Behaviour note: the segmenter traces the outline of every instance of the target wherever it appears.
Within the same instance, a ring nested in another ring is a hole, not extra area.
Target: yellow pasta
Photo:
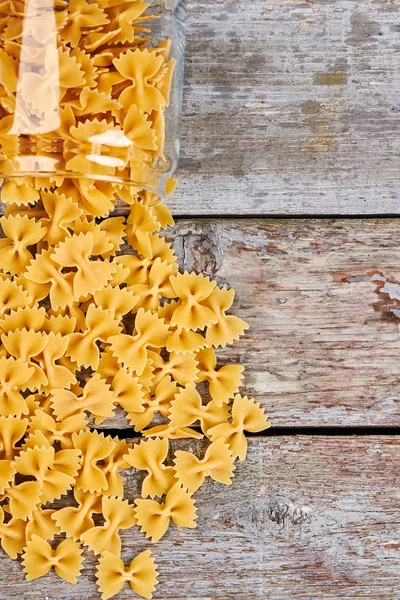
[[[17,444],[24,436],[29,423],[28,419],[24,419],[14,416],[0,416],[0,453],[1,461],[11,461],[15,456],[19,450]],[[4,473],[3,468],[0,471],[2,476]]]
[[[82,542],[86,545],[96,554],[100,554],[107,550],[119,556],[121,549],[121,540],[118,533],[120,529],[128,529],[136,524],[136,520],[134,507],[125,500],[117,497],[111,497],[103,496],[102,501],[102,512],[105,522],[103,526],[95,526],[84,532],[81,536]]]
[[[168,440],[155,438],[135,445],[124,458],[129,465],[141,470],[145,470],[149,473],[144,479],[142,483],[142,498],[148,497],[153,498],[157,496],[161,497],[169,491],[175,482],[175,473],[173,468],[165,466],[164,463],[167,457],[169,448]]]
[[[26,523],[23,519],[12,518],[6,522],[4,520],[4,511],[2,507],[0,507],[0,543],[2,548],[12,559],[16,559],[18,555],[22,553],[25,543],[25,537]]]
[[[228,445],[224,443],[224,438],[219,438],[210,445],[207,450],[203,459],[201,460],[189,452],[179,451],[175,452],[175,459],[174,463],[176,474],[178,479],[188,491],[192,494],[202,485],[206,476],[210,476],[214,480],[229,486],[233,477],[234,463],[233,455]]]
[[[53,512],[51,518],[54,525],[62,532],[75,541],[79,541],[83,533],[94,526],[94,522],[92,516],[95,513],[101,513],[102,509],[101,504],[101,497],[78,489],[74,488],[74,499],[78,503],[78,507],[66,507]]]
[[[210,281],[209,278],[199,274],[185,272],[170,278],[171,285],[175,296],[180,298],[181,302],[176,306],[171,318],[171,325],[181,327],[185,329],[194,330],[202,329],[216,323],[218,319],[214,312],[207,306],[203,303],[211,294],[217,282]]]
[[[135,513],[138,525],[143,533],[154,542],[158,542],[168,529],[171,520],[177,525],[181,527],[193,528],[196,527],[196,510],[194,501],[188,493],[182,487],[180,483],[176,483],[167,494],[164,502],[160,503],[154,500],[148,499],[137,499],[135,503],[137,507]]]
[[[28,409],[27,404],[21,392],[27,389],[29,381],[34,372],[33,368],[24,363],[20,359],[8,358],[2,356],[0,359],[0,415],[5,417],[10,416],[18,416],[22,414],[28,414]]]
[[[153,395],[144,394],[143,398],[144,398],[141,411],[128,411],[128,416],[131,425],[134,425],[136,431],[141,431],[152,422],[154,415],[158,413],[167,418],[172,401],[178,389],[177,385],[170,377],[166,377],[155,387]]]
[[[136,526],[155,543],[171,525],[195,528],[197,516],[193,495],[208,477],[227,486],[232,482],[235,458],[244,459],[247,447],[245,432],[258,432],[271,425],[260,406],[240,394],[243,366],[218,363],[217,349],[236,342],[249,326],[230,313],[235,290],[218,287],[216,282],[199,273],[180,272],[177,257],[163,230],[174,224],[170,211],[148,187],[152,171],[164,168],[165,116],[175,64],[168,39],[155,46],[149,24],[156,16],[147,11],[149,3],[141,0],[125,3],[115,0],[57,0],[54,13],[43,9],[40,23],[29,23],[29,4],[13,0],[9,6],[10,18],[0,26],[0,171],[30,170],[30,155],[20,145],[20,127],[27,125],[36,132],[34,152],[39,156],[35,169],[53,171],[52,147],[57,137],[63,139],[59,174],[42,177],[20,177],[5,181],[1,190],[6,209],[0,221],[4,235],[0,246],[0,544],[12,559],[23,553],[23,566],[28,580],[41,577],[53,568],[60,577],[74,584],[82,568],[84,546],[98,556],[97,581],[103,600],[113,597],[127,583],[142,597],[151,598],[157,582],[156,566],[150,552],[142,552],[126,567],[122,561],[120,531]],[[135,444],[103,434],[97,427],[110,426],[119,409],[142,440]],[[143,470],[141,497],[129,502],[124,498],[125,476]],[[201,457],[180,449],[180,439],[210,440]],[[126,217],[111,214],[120,199],[128,206]],[[23,17],[27,17],[30,44],[24,42]],[[167,195],[172,192],[177,182],[170,178],[165,182]],[[136,186],[119,183],[130,179]]]
[[[26,541],[30,541],[33,535],[36,535],[45,540],[50,541],[54,539],[55,535],[59,533],[60,529],[57,524],[53,519],[53,517],[57,511],[50,509],[44,509],[40,507],[33,511],[26,524],[25,535]]]
[[[35,447],[24,450],[15,460],[14,465],[17,472],[23,475],[35,477],[41,488],[40,497],[41,502],[46,503],[58,499],[70,489],[74,483],[79,469],[81,452],[75,449],[69,449],[57,451],[52,447]]]
[[[119,335],[121,328],[119,320],[112,314],[101,307],[97,307],[92,303],[87,310],[85,322],[85,331],[73,333],[67,338],[67,353],[78,365],[96,370],[99,364],[100,354],[100,350],[96,342],[100,341],[105,342],[111,342],[116,337],[123,337]]]
[[[150,551],[145,551],[137,555],[131,562],[129,567],[125,567],[123,561],[116,555],[107,550],[103,552],[98,565],[96,576],[102,600],[107,600],[117,594],[124,586],[127,581],[135,593],[147,599],[151,599],[157,583],[157,578],[158,574],[155,563]]]
[[[32,535],[32,537],[27,543],[24,552],[22,561],[27,580],[32,580],[44,576],[53,568],[59,577],[71,583],[76,583],[81,570],[83,561],[82,557],[83,551],[78,543],[69,538],[63,540],[54,551],[49,543],[37,535]]]
[[[122,334],[109,336],[108,340],[111,345],[111,351],[121,364],[139,376],[142,374],[146,366],[147,356],[146,350],[149,346],[153,348],[159,348],[164,346],[168,337],[168,329],[163,320],[158,318],[157,315],[149,311],[145,312],[143,308],[140,308],[136,316],[134,333],[131,335]]]
[[[77,433],[83,427],[85,420],[82,415],[86,412],[95,419],[96,424],[102,423],[105,419],[112,416],[114,412],[114,395],[109,385],[98,373],[86,381],[83,390],[79,387],[79,396],[73,391],[62,388],[56,388],[52,390],[51,399],[51,407],[58,420],[61,421],[69,417],[76,416],[81,419],[81,426]]]
[[[221,437],[229,446],[232,451],[235,458],[237,457],[241,460],[245,459],[247,451],[247,439],[243,431],[248,431],[254,433],[262,431],[268,428],[271,424],[260,405],[255,403],[254,400],[238,394],[234,399],[231,412],[232,416],[231,422],[219,424],[211,428],[207,433],[211,440],[217,440]]]
[[[229,407],[225,404],[217,405],[213,400],[204,406],[200,395],[193,385],[187,384],[184,388],[180,388],[171,404],[169,414],[172,424],[178,427],[190,426],[199,421],[202,430],[206,435],[210,428],[216,425],[227,421],[229,414]]]
[[[241,319],[234,315],[226,315],[225,312],[231,307],[235,293],[233,289],[228,290],[224,288],[220,288],[216,287],[210,295],[203,303],[209,307],[218,318],[217,322],[210,325],[206,332],[206,339],[207,343],[215,347],[225,346],[231,344],[241,336],[248,329],[248,325]]]
[[[209,384],[210,395],[218,407],[224,403],[228,403],[238,391],[243,377],[243,367],[239,365],[226,365],[216,370],[217,358],[213,349],[207,348],[199,352],[196,357],[197,358],[199,371],[198,378],[198,382],[207,381]]]
[[[94,431],[81,431],[81,433],[72,433],[72,440],[74,447],[81,455],[81,467],[77,475],[75,483],[76,488],[85,492],[96,493],[106,490],[108,486],[106,477],[102,469],[97,463],[104,460],[113,451],[115,444],[110,438],[105,438],[104,435]]]
[[[1,226],[6,237],[0,240],[0,262],[3,271],[16,275],[20,275],[29,263],[33,257],[28,247],[36,245],[46,234],[46,230],[39,222],[34,219],[29,219],[26,215],[22,216],[17,214],[16,216],[1,217],[0,222]]]

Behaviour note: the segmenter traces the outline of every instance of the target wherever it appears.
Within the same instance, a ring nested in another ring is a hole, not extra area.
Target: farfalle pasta
[[[137,555],[131,562],[129,567],[125,567],[123,561],[116,555],[107,550],[103,552],[97,568],[97,581],[102,600],[107,600],[116,594],[128,583],[134,592],[145,598],[150,599],[156,587],[158,574],[155,563],[150,551],[145,551]]]
[[[5,181],[1,193],[6,209],[0,221],[3,234],[0,251],[0,545],[13,560],[20,555],[27,580],[42,577],[52,569],[62,579],[76,584],[87,549],[94,552],[98,561],[96,577],[102,600],[113,597],[127,584],[142,597],[151,598],[158,579],[154,557],[146,550],[125,565],[121,558],[121,531],[136,527],[136,534],[157,543],[173,527],[195,528],[197,523],[196,492],[208,478],[228,486],[234,477],[235,459],[244,460],[247,448],[245,432],[258,432],[271,425],[259,404],[241,394],[243,366],[218,363],[218,349],[236,342],[249,326],[238,317],[230,313],[235,293],[200,273],[181,272],[175,250],[163,231],[174,223],[168,207],[158,202],[151,176],[163,177],[167,194],[172,192],[177,182],[166,176],[168,141],[164,127],[175,63],[170,41],[155,43],[150,24],[157,18],[148,2],[59,0],[54,4],[10,1],[7,5],[10,14],[0,29],[0,171],[19,170],[26,174]],[[110,426],[118,410],[135,433],[132,441],[105,434],[101,428]],[[134,472],[141,486],[136,498],[125,498],[124,482]],[[200,456],[180,448],[182,439],[208,441]],[[30,126],[35,148],[25,151],[23,128]],[[113,213],[119,199],[126,203],[123,217]],[[54,173],[54,147],[59,161]]]

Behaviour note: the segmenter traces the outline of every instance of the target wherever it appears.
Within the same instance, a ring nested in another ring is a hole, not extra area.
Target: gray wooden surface
[[[248,460],[237,468],[236,477],[231,488],[208,482],[196,496],[199,508],[198,528],[194,530],[171,528],[164,539],[155,545],[145,541],[137,528],[123,534],[124,557],[128,559],[143,549],[152,548],[160,571],[160,585],[154,597],[158,600],[308,600],[321,599],[399,600],[399,532],[400,446],[395,440],[383,437],[333,438],[299,436],[290,438],[251,439]],[[10,600],[91,600],[97,597],[94,577],[95,561],[92,554],[88,552],[84,573],[77,586],[71,586],[51,575],[35,581],[23,583],[18,564],[9,560],[0,561],[0,581],[1,597]],[[140,482],[133,473],[126,482],[126,495],[131,500],[137,496]],[[128,586],[116,598],[121,600],[135,597]],[[180,446],[195,449],[196,443],[185,441]]]
[[[179,187],[168,203],[174,214],[191,218],[179,220],[171,235],[182,266],[212,275],[221,283],[237,288],[234,312],[249,321],[251,330],[236,346],[220,352],[221,363],[240,360],[247,368],[244,390],[266,406],[275,426],[315,426],[315,436],[249,437],[249,458],[238,467],[232,487],[207,483],[198,495],[199,517],[197,530],[172,529],[154,549],[161,582],[155,597],[159,600],[351,600],[400,600],[400,494],[399,443],[400,352],[400,268],[399,221],[395,219],[321,220],[311,215],[399,213],[400,0],[193,0],[188,3],[188,35],[185,95]],[[52,575],[26,583],[20,565],[2,554],[0,562],[0,600],[85,600],[98,598],[94,578],[95,558],[88,552],[83,578],[73,587]],[[123,533],[124,556],[128,559],[150,545],[136,529]],[[351,436],[349,426],[387,426],[391,436]],[[126,494],[131,501],[139,495],[140,481],[134,472],[127,475]],[[320,426],[343,426],[341,437],[322,436]],[[254,219],[271,215],[303,215],[305,219]],[[197,441],[176,441],[175,447],[196,449]],[[109,425],[118,428],[127,426],[118,415]],[[134,598],[127,588],[115,600]],[[236,216],[215,220],[212,215]]]
[[[242,339],[233,346],[219,351],[221,364],[228,362],[242,362],[246,368],[243,391],[264,405],[276,426],[299,426],[400,425],[400,356],[399,318],[391,311],[400,309],[400,301],[388,294],[399,297],[400,266],[399,228],[397,220],[268,220],[264,219],[232,220],[192,220],[179,220],[171,236],[182,268],[202,272],[216,278],[218,282],[236,288],[236,299],[232,311],[249,322],[250,329]],[[104,423],[108,427],[129,427],[122,414]]]
[[[399,2],[395,0],[193,0],[188,3],[188,31],[184,115],[182,127],[182,155],[179,169],[180,187],[169,203],[176,214],[336,214],[399,213],[400,91],[400,49]]]

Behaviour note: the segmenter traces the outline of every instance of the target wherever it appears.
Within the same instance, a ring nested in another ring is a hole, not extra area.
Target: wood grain
[[[238,467],[236,479],[231,488],[208,482],[198,494],[198,527],[195,531],[171,528],[164,539],[155,546],[145,541],[137,528],[123,535],[123,556],[127,560],[143,549],[152,548],[159,566],[160,584],[155,599],[196,600],[283,600],[320,598],[336,600],[340,598],[384,600],[399,600],[398,573],[400,539],[399,532],[400,446],[395,440],[386,438],[311,438],[301,437],[250,440],[249,459]],[[8,600],[84,600],[97,598],[94,575],[95,559],[88,555],[83,576],[77,586],[70,586],[51,575],[32,582],[24,582],[20,566],[6,557],[0,561],[0,586],[2,597]],[[126,495],[131,501],[138,495],[138,476],[132,473],[126,479]],[[115,600],[133,598],[132,590],[125,588]],[[182,442],[179,447],[193,448],[193,442]]]
[[[219,283],[235,288],[237,292],[233,312],[250,323],[250,332],[232,347],[219,351],[221,363],[242,362],[247,370],[243,392],[254,396],[267,410],[275,426],[400,425],[400,352],[399,319],[392,311],[400,308],[400,301],[384,292],[399,279],[400,250],[398,242],[398,220],[253,220],[184,220],[177,223],[171,236],[182,269],[195,270],[216,278]],[[104,423],[111,427],[126,427],[129,423],[119,416]]]
[[[175,213],[188,215],[217,214],[341,214],[394,213],[399,212],[400,84],[400,33],[398,0],[196,0],[188,3],[188,31],[181,160],[178,173],[180,182],[177,192],[168,202]]]

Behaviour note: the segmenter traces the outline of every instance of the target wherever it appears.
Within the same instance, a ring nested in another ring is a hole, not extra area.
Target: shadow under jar
[[[103,182],[135,190],[146,190],[154,195],[154,200],[165,197],[167,181],[176,168],[179,151],[179,133],[183,80],[185,0],[130,1],[114,0],[10,0],[2,4],[0,16],[0,178],[22,178],[43,188],[43,178],[58,186],[66,179]]]

